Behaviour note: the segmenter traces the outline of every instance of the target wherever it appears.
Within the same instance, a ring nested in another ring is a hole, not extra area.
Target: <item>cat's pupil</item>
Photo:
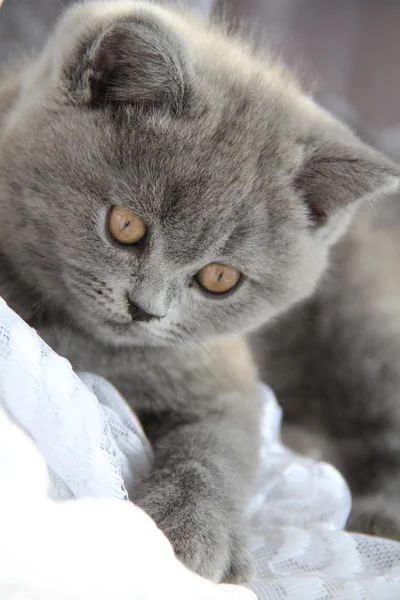
[[[124,224],[123,228],[122,226],[122,231],[125,231],[130,225],[131,224],[129,220]]]
[[[223,276],[223,272],[220,272],[220,273],[217,278],[217,281],[218,283],[222,280]]]

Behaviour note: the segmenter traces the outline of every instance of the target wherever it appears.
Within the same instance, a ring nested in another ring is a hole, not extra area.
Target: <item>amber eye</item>
[[[207,291],[214,294],[222,294],[231,290],[236,286],[240,279],[241,275],[239,271],[232,267],[215,263],[211,263],[202,268],[197,274],[196,278],[199,284]]]
[[[114,207],[111,212],[109,219],[109,230],[111,235],[121,244],[134,244],[142,240],[146,234],[146,226],[142,220],[130,210],[125,208]]]

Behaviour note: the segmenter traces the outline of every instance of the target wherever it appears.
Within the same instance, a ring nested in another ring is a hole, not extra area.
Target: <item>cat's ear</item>
[[[380,153],[365,145],[354,137],[349,135],[338,139],[314,139],[309,146],[311,152],[296,179],[296,186],[300,191],[307,206],[312,224],[316,227],[322,226],[339,213],[352,212],[352,208],[359,204],[363,199],[374,198],[396,191],[399,185],[400,168]]]
[[[172,34],[159,25],[149,22],[131,20],[114,23],[100,32],[94,40],[84,45],[73,67],[70,66],[70,82],[74,99],[81,104],[104,105],[128,102],[135,103],[174,103],[179,104],[182,100],[185,88],[184,63],[179,43]]]

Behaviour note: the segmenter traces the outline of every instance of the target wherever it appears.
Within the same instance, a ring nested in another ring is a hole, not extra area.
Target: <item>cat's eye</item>
[[[141,241],[145,237],[147,229],[145,223],[136,215],[130,210],[126,208],[114,207],[110,213],[108,226],[110,233],[115,240],[122,244],[135,244]]]
[[[215,263],[211,263],[202,268],[196,275],[197,282],[207,291],[213,294],[223,294],[233,290],[238,283],[241,277],[241,273],[235,268],[221,264]]]

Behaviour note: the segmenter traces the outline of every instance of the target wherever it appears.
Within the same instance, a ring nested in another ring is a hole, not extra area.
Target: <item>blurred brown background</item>
[[[204,10],[216,3],[214,7],[219,12],[222,6],[230,18],[244,19],[266,37],[273,50],[284,56],[289,64],[295,67],[306,82],[312,82],[318,94],[323,97],[330,94],[343,98],[353,106],[364,121],[380,133],[384,133],[389,145],[400,146],[400,69],[398,64],[400,55],[400,0],[185,0],[191,4],[198,4]],[[70,5],[72,0],[6,0],[0,14],[0,60],[22,48],[30,49],[41,45],[46,37],[46,31],[64,7]]]
[[[281,53],[290,65],[295,66],[306,80],[316,82],[317,90],[322,94],[334,94],[342,97],[352,104],[362,118],[373,127],[380,130],[400,126],[400,1],[396,0],[230,0],[224,3],[229,15],[249,20],[265,31],[267,37],[273,48]]]

